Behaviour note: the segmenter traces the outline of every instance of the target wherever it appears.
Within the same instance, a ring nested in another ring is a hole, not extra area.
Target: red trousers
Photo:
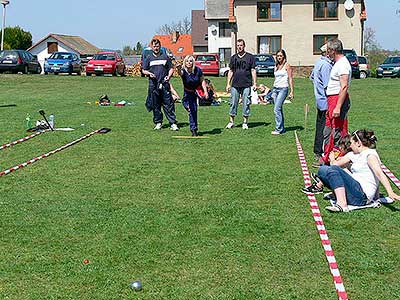
[[[333,117],[333,111],[337,105],[338,99],[338,95],[331,95],[327,97],[328,103],[328,109],[326,113],[326,119],[324,131],[324,156],[323,158],[325,162],[329,162],[329,154],[334,148],[337,145],[340,138],[348,134],[348,125],[347,114],[350,108],[350,101],[348,93],[342,105],[339,117]]]

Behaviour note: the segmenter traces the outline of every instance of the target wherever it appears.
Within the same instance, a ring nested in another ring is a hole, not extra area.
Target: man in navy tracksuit
[[[161,105],[170,124],[170,128],[175,131],[180,130],[176,124],[175,108],[171,93],[169,81],[173,74],[174,70],[171,60],[166,53],[160,53],[161,44],[158,39],[154,39],[151,41],[151,45],[153,52],[143,62],[142,70],[143,74],[149,77],[149,81],[148,96],[146,106],[149,111],[153,110],[153,121],[155,125],[154,130],[162,130],[163,115],[161,111]]]

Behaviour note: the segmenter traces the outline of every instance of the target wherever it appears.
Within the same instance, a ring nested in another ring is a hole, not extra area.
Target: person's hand
[[[169,76],[165,76],[164,81],[167,82],[171,79],[170,78]]]
[[[340,115],[340,108],[336,107],[335,108],[332,113],[332,117],[335,118],[339,117]]]
[[[294,99],[294,94],[292,90],[289,94],[289,99],[292,100]]]
[[[226,91],[228,94],[231,90],[231,87],[228,83],[226,87]]]
[[[205,99],[208,99],[209,97],[208,91],[207,90],[204,94]]]
[[[254,90],[252,91],[257,91],[257,85],[255,83],[252,88]]]
[[[329,154],[329,160],[331,161],[335,161],[336,160],[336,156],[334,151],[331,151]]]
[[[153,78],[153,79],[157,77],[154,75],[154,73],[149,72],[148,76],[151,78]]]
[[[388,194],[388,197],[394,200],[400,201],[400,196],[395,193],[392,191],[392,192]]]

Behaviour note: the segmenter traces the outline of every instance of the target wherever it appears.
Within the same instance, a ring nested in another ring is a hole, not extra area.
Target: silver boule
[[[138,291],[142,290],[142,285],[141,281],[135,281],[131,283],[131,288],[136,291]]]

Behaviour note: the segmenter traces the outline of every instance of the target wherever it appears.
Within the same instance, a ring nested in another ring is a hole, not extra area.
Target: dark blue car
[[[44,74],[46,75],[49,73],[59,74],[60,73],[69,73],[67,74],[77,73],[77,75],[81,75],[81,62],[79,57],[75,53],[65,52],[53,52],[50,57],[45,60],[44,67]]]
[[[273,56],[269,54],[258,54],[256,55],[255,56],[255,67],[257,75],[258,76],[263,76],[261,75],[268,76],[274,76],[274,73],[275,61]]]

